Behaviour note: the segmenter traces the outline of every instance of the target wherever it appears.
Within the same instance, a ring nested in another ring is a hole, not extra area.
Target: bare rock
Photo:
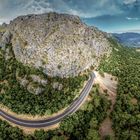
[[[0,41],[0,46],[5,48],[6,43],[7,44],[10,44],[11,42],[11,40],[12,34],[10,33],[11,32],[7,30],[4,34],[2,33]]]
[[[30,83],[27,87],[27,90],[31,93],[37,95],[41,94],[44,90],[43,88],[36,86]]]
[[[38,83],[44,86],[47,84],[47,80],[43,79],[36,75],[31,75],[31,77],[33,80],[33,81]]]
[[[24,77],[22,80],[22,78],[18,78],[18,79],[20,83],[20,85],[23,85],[21,86],[26,87],[28,85],[29,81]]]
[[[59,91],[62,90],[63,86],[62,84],[58,82],[54,82],[52,86],[53,88],[59,90]]]
[[[51,76],[57,76],[62,77],[75,76],[94,65],[94,66],[98,64],[101,57],[106,54],[109,54],[111,51],[109,43],[105,34],[97,29],[93,27],[89,27],[83,23],[81,21],[79,17],[71,15],[63,14],[51,13],[47,13],[49,14],[33,15],[21,16],[13,20],[8,26],[7,32],[3,35],[3,43],[9,43],[10,39],[13,47],[13,49],[16,59],[26,65],[32,66],[43,69],[44,73]]]

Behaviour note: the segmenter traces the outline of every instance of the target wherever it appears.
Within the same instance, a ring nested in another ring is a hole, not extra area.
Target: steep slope
[[[1,43],[3,47],[7,43],[12,43],[13,49],[16,59],[26,65],[33,66],[37,68],[41,68],[45,73],[51,76],[57,76],[62,77],[73,76],[77,75],[81,72],[93,65],[96,66],[99,62],[100,58],[105,54],[109,54],[111,50],[107,39],[105,34],[93,27],[89,27],[83,23],[81,21],[79,17],[65,14],[49,13],[48,14],[34,15],[21,16],[13,20],[8,26],[7,30],[3,36]]]

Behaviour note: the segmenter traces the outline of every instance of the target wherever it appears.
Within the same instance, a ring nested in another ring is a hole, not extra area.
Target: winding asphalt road
[[[93,85],[94,80],[95,76],[95,74],[93,73],[91,73],[90,77],[86,85],[82,91],[79,97],[72,102],[68,108],[62,113],[58,115],[47,119],[41,120],[25,120],[18,118],[15,117],[7,113],[0,109],[0,116],[1,116],[6,120],[11,122],[17,125],[18,125],[26,127],[36,128],[47,127],[58,123],[62,120],[67,116],[72,114],[77,111],[82,104],[84,100],[88,95]]]

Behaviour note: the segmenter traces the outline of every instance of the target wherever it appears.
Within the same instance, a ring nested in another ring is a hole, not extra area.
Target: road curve
[[[6,120],[20,126],[35,128],[47,127],[58,123],[62,120],[67,116],[77,111],[83,102],[84,100],[88,95],[93,85],[94,80],[95,76],[95,74],[93,73],[91,73],[90,77],[86,85],[82,91],[79,97],[73,101],[67,109],[62,113],[58,115],[47,119],[39,120],[26,120],[18,118],[15,117],[7,113],[0,109],[0,116],[1,116]]]

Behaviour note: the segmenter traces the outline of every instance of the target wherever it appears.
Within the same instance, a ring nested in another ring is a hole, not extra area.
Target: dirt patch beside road
[[[136,49],[137,52],[140,52],[140,49]]]
[[[112,128],[112,121],[110,117],[109,116],[110,114],[113,110],[116,100],[116,96],[117,96],[116,92],[117,86],[117,78],[109,74],[105,73],[104,74],[102,77],[99,73],[100,72],[95,72],[96,77],[95,82],[97,84],[99,84],[99,88],[101,95],[104,94],[102,95],[106,95],[107,99],[111,101],[111,105],[109,110],[107,112],[108,115],[100,125],[99,132],[102,140],[104,140],[106,136],[111,135],[109,136],[114,137],[114,132]]]
[[[101,136],[101,139],[104,139],[105,137],[106,136],[111,135],[109,136],[114,137],[114,132],[112,128],[112,121],[108,116],[102,123],[99,129],[99,132]]]
[[[95,72],[96,77],[95,79],[95,83],[100,85],[99,86],[100,93],[107,95],[108,100],[110,100],[112,104],[111,103],[110,112],[112,112],[114,104],[115,104],[116,100],[116,96],[117,84],[118,82],[116,77],[106,73],[104,73],[104,77],[103,77],[97,72]]]

